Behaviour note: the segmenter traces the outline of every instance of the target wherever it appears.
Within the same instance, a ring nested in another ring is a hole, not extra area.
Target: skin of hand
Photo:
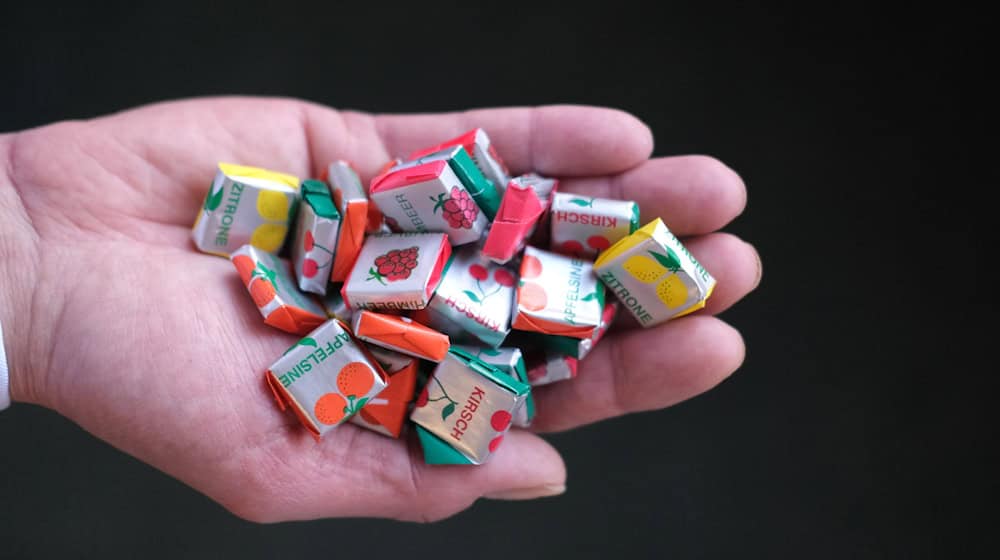
[[[666,407],[711,389],[737,369],[745,356],[741,334],[714,316],[758,286],[761,262],[753,246],[718,230],[743,211],[747,197],[741,178],[717,160],[699,155],[650,159],[653,143],[650,130],[633,116],[613,109],[573,106],[489,109],[446,114],[379,115],[342,111],[291,99],[215,98],[162,103],[87,121],[62,122],[0,137],[0,317],[5,331],[13,400],[51,407],[97,437],[187,483],[239,516],[259,523],[351,515],[429,521],[454,515],[480,498],[523,499],[563,493],[567,473],[560,455],[534,432],[564,430],[627,413]],[[480,467],[425,466],[415,439],[394,440],[347,424],[315,442],[290,414],[278,413],[261,374],[296,338],[265,325],[229,261],[195,251],[189,230],[220,160],[257,166],[315,177],[335,158],[350,160],[368,181],[386,161],[477,127],[484,127],[515,175],[531,170],[561,179],[561,191],[638,201],[645,222],[659,215],[719,282],[705,310],[651,329],[640,329],[625,320],[581,364],[578,379],[537,389],[538,418],[530,431],[514,430],[490,462]]]

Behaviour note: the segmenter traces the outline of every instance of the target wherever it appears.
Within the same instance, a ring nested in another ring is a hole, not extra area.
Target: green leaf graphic
[[[651,251],[650,253],[658,263],[672,272],[676,272],[680,267],[680,261],[676,253],[669,248],[664,248],[667,252],[667,256]]]
[[[317,347],[318,345],[314,339],[310,337],[305,337],[296,344],[304,346]]]
[[[365,406],[369,399],[365,397],[358,400],[356,405],[355,410],[358,411]]]
[[[597,298],[597,292],[593,292],[580,299],[583,301],[591,301]]]
[[[469,290],[464,290],[463,292],[468,298],[474,302],[478,303],[482,303],[479,297],[473,292]]]
[[[223,189],[221,185],[217,192],[212,193],[213,181],[205,200],[204,209],[208,211],[215,211],[221,203],[223,196]]]
[[[451,402],[443,408],[441,413],[442,415],[442,420],[446,420],[448,416],[450,416],[454,411],[456,406],[454,402]]]
[[[569,202],[578,206],[583,207],[591,207],[593,203],[593,199],[588,200],[583,198],[572,198]]]

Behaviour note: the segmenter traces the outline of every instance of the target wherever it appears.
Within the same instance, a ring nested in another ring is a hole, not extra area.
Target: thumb
[[[557,495],[565,492],[566,470],[562,458],[552,446],[536,435],[522,430],[511,430],[506,436],[502,446],[486,464],[478,466],[457,466],[425,465],[417,442],[411,447],[416,495],[407,511],[402,512],[401,518],[410,520],[433,521],[447,517],[466,509],[479,498],[522,500]]]

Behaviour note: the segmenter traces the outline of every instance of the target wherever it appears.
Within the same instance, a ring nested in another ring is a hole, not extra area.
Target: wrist
[[[28,343],[31,330],[31,307],[34,299],[35,253],[36,236],[21,196],[14,182],[13,166],[11,162],[13,135],[0,135],[0,323],[3,327],[2,342],[6,356],[10,397],[13,402],[41,403],[41,392],[34,381],[35,373],[28,357]]]

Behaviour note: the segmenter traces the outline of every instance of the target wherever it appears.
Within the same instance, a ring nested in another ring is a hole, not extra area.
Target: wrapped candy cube
[[[356,337],[366,342],[422,359],[439,362],[445,357],[450,346],[449,335],[438,332],[407,317],[384,314],[363,310],[353,315],[352,330]]]
[[[439,233],[380,234],[368,237],[342,290],[343,299],[351,309],[420,309],[426,306],[439,283],[445,266],[451,253],[451,249],[446,235]]]
[[[427,464],[483,464],[497,450],[510,426],[514,416],[523,405],[530,390],[529,386],[514,379],[462,350],[452,349],[438,366],[418,397],[410,418],[414,421]]]
[[[535,174],[529,174],[513,178],[508,185],[495,218],[491,226],[482,249],[483,255],[500,264],[505,264],[523,249],[527,240],[532,234],[550,205],[552,197],[559,181],[544,178]]]
[[[338,160],[328,166],[326,176],[331,188],[334,202],[341,215],[341,223],[339,236],[330,275],[330,282],[343,282],[351,271],[364,243],[369,213],[369,201],[364,188],[357,173],[347,162]]]
[[[595,271],[598,277],[619,300],[637,319],[644,328],[702,309],[715,287],[716,281],[667,228],[659,217],[631,235],[621,240],[600,255],[595,264]]]
[[[298,291],[291,273],[290,264],[274,255],[250,245],[244,245],[235,251],[230,257],[250,295],[267,324],[289,333],[301,335],[307,334],[326,320],[326,314],[321,306],[310,297]]]
[[[293,346],[268,369],[265,378],[281,409],[290,406],[305,427],[318,438],[359,411],[374,397],[382,392],[387,386],[385,375],[362,346],[352,338],[344,326],[336,320],[329,320]]]
[[[467,246],[455,250],[451,260],[433,297],[426,308],[413,315],[415,319],[443,332],[449,332],[454,340],[480,343],[494,347],[499,346],[510,331],[512,307],[514,299],[515,274],[510,270],[497,264],[481,261],[476,246]]]
[[[585,197],[569,193],[556,193],[553,200],[550,216],[550,243],[553,250],[563,253],[583,257],[592,257],[624,237],[635,231],[639,224],[639,207],[635,202]]]
[[[409,155],[410,160],[417,159],[428,154],[440,151],[453,146],[462,146],[485,177],[500,191],[506,188],[509,181],[509,172],[506,166],[495,150],[486,132],[480,128],[476,128],[443,143],[414,152]]]
[[[469,192],[446,160],[435,160],[425,163],[393,170],[372,180],[369,192],[372,199],[379,207],[388,223],[396,230],[408,232],[446,232],[450,242],[455,246],[478,241],[488,222],[486,217],[477,205]]]
[[[500,203],[500,192],[496,186],[483,175],[473,162],[464,148],[460,146],[453,146],[442,150],[424,155],[409,161],[400,163],[387,170],[383,175],[417,167],[436,161],[443,161],[447,163],[469,193],[476,204],[489,221],[494,218]],[[377,176],[372,183],[380,182],[382,176]]]
[[[341,220],[340,214],[334,203],[327,185],[323,181],[309,179],[302,182],[300,190],[302,197],[297,220],[295,241],[292,250],[292,260],[294,265],[299,289],[325,296],[331,273]]]
[[[527,376],[532,387],[540,386],[559,381],[568,380],[577,377],[578,359],[555,351],[543,350],[532,350],[526,354],[525,359],[527,370]]]
[[[376,346],[369,345],[368,349],[387,376],[387,387],[364,406],[350,421],[355,424],[388,436],[399,438],[409,411],[409,403],[413,400],[418,370],[418,359]]]
[[[299,198],[299,179],[295,176],[259,168],[219,162],[218,169],[192,230],[192,237],[197,248],[204,252],[226,257],[243,245],[250,244],[264,251],[276,253],[282,248]]]
[[[604,288],[593,274],[592,263],[580,259],[543,251],[528,245],[521,260],[520,279],[516,294],[516,309],[512,328],[546,334],[567,336],[582,339],[589,338],[600,323],[604,307]]]
[[[529,380],[521,349],[516,347],[487,348],[483,347],[460,345],[452,346],[464,351],[484,362],[493,366],[522,383],[528,384]],[[525,404],[514,416],[512,422],[515,427],[529,427],[535,416],[535,404],[533,395],[530,391],[526,397]]]
[[[600,324],[590,337],[586,339],[579,339],[571,337],[546,335],[541,335],[541,343],[546,347],[560,354],[582,359],[593,350],[596,345],[605,335],[616,315],[619,305],[617,301],[610,301],[605,305]]]

